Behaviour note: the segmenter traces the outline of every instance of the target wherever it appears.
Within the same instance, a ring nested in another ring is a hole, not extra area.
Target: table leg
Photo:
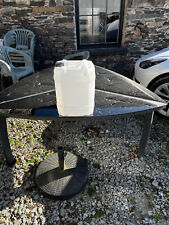
[[[138,158],[139,157],[145,156],[144,155],[146,152],[146,148],[147,142],[149,138],[151,130],[151,126],[153,121],[154,112],[152,112],[147,114],[146,113],[144,121],[144,125],[142,133],[142,136],[140,142],[139,147],[137,151]]]
[[[2,91],[4,88],[3,77],[0,73],[0,82],[1,86],[0,84],[0,90]],[[0,72],[1,74],[1,70]]]
[[[6,118],[4,117],[0,117],[0,142],[6,158],[7,164],[13,166],[11,165],[15,164],[15,160],[16,161],[12,154],[9,142],[8,135],[6,120]]]

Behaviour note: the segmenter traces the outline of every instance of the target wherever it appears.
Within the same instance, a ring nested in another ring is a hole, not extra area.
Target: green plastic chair
[[[0,62],[1,72],[1,76],[11,76],[12,78],[13,83],[14,83],[18,82],[20,78],[28,75],[34,72],[34,70],[31,57],[27,54],[21,51],[19,51],[10,47],[4,46],[0,46]]]
[[[88,51],[84,51],[82,52],[75,53],[73,54],[67,55],[62,59],[71,60],[79,60],[88,59],[90,57],[90,53]]]
[[[31,56],[32,60],[34,59],[34,53],[35,39],[35,35],[32,31],[22,28],[16,28],[18,29],[13,29],[7,32],[4,37],[4,45],[7,46],[11,47],[24,52]]]

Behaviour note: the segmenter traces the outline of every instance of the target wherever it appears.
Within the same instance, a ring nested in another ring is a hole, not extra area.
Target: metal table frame
[[[6,119],[6,117],[0,116],[0,141],[4,154],[5,155],[7,164],[11,166],[14,165],[16,160],[12,154],[9,142],[8,135]],[[146,152],[146,148],[148,140],[150,135],[151,129],[151,127],[153,120],[154,111],[146,111],[148,112],[144,112],[145,113],[144,122],[141,139],[139,144],[139,148],[137,149],[137,153],[138,157],[143,157]],[[49,120],[54,120],[54,118],[52,117],[38,117],[30,116],[26,117],[27,116],[21,118],[29,119],[42,120],[46,120],[51,119]],[[128,114],[126,115],[122,115],[123,117],[132,114]],[[143,112],[140,112],[136,114],[143,114]],[[69,118],[65,119],[63,120],[70,120],[73,118],[67,119]],[[118,115],[113,115],[115,116],[111,116],[111,117],[120,116]],[[96,119],[93,117],[91,117],[91,119]],[[59,119],[58,117],[57,119]],[[62,119],[61,117],[60,119]],[[74,118],[73,120],[75,120]]]

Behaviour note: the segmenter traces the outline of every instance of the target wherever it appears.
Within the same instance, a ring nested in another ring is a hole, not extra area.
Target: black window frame
[[[75,0],[75,10],[76,28],[77,45],[77,49],[83,49],[98,48],[119,47],[121,47],[122,39],[123,28],[124,20],[125,4],[125,0],[121,0],[120,15],[119,28],[118,41],[115,43],[109,42],[105,43],[87,44],[80,44],[80,38],[79,19],[79,0]]]

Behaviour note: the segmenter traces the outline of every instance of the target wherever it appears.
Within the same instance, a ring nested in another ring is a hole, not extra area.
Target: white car
[[[144,56],[137,60],[135,66],[135,73],[133,79],[140,84],[154,92],[168,103],[167,107],[160,110],[159,109],[159,113],[165,116],[169,117],[169,48],[166,48],[161,50]]]

